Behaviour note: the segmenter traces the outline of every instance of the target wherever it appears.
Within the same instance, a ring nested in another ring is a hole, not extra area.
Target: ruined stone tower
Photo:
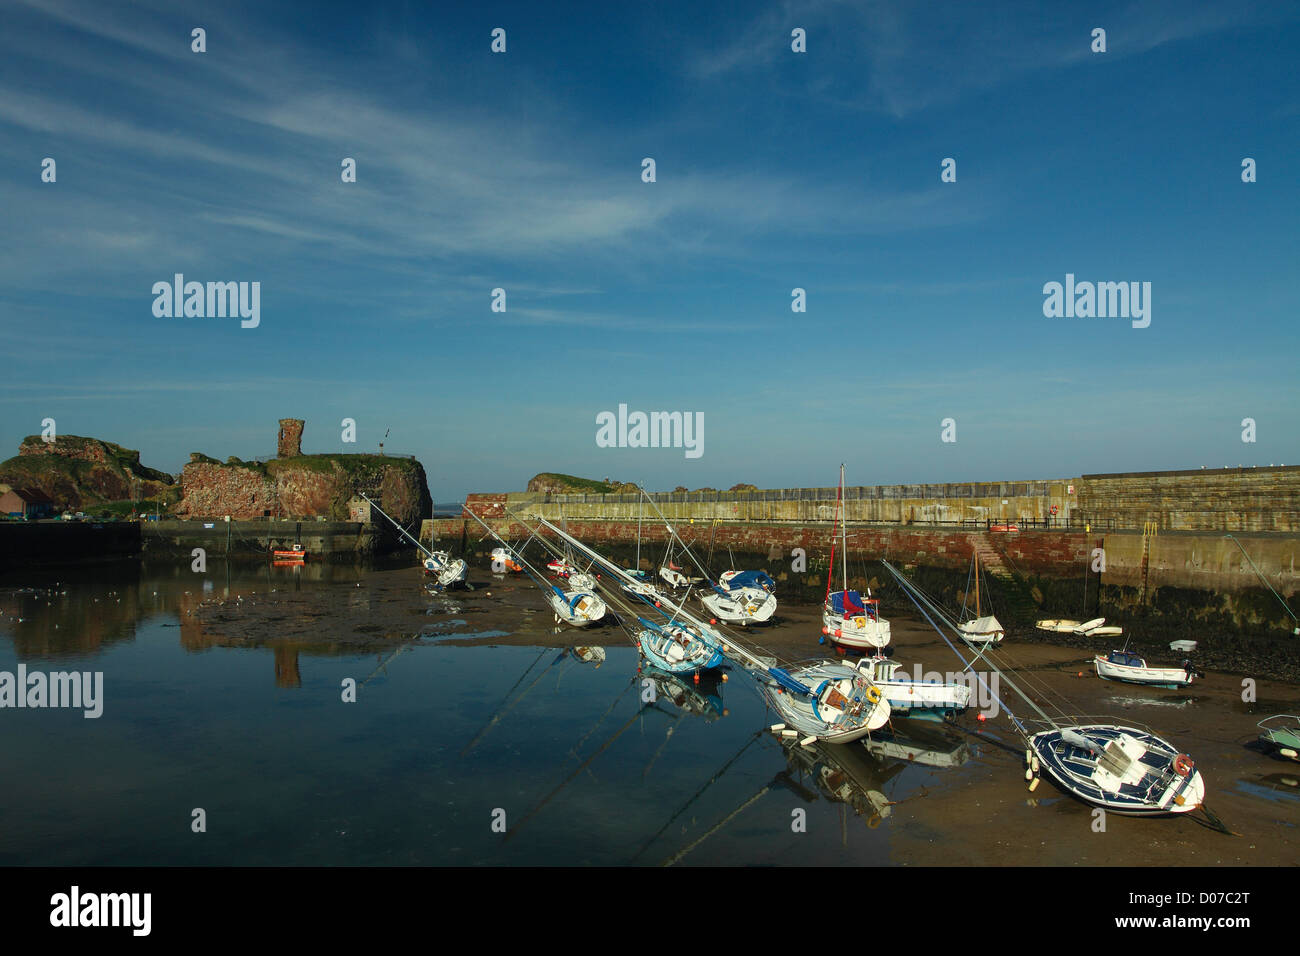
[[[302,433],[305,426],[305,420],[286,418],[279,421],[280,428],[278,440],[277,457],[283,459],[302,455],[301,446]]]

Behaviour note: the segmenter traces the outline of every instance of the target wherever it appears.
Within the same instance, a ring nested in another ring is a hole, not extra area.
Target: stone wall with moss
[[[25,437],[20,446],[19,455],[0,463],[0,482],[14,487],[39,489],[49,495],[60,509],[80,510],[107,502],[166,498],[174,483],[172,475],[141,464],[139,452],[108,441],[71,435],[59,436],[54,442],[47,442],[39,435]]]
[[[362,492],[375,500],[395,519],[406,524],[428,515],[432,507],[425,471],[418,460],[361,454],[303,455],[261,463],[229,459],[225,464],[195,452],[182,472],[183,497],[177,513],[185,517],[219,517],[227,515],[237,519],[258,518],[269,512],[271,517],[349,519],[348,502]]]

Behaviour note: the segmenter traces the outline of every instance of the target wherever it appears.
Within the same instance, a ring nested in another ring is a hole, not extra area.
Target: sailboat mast
[[[842,574],[843,590],[847,591],[847,501],[844,494],[844,487],[845,467],[842,462],[841,469],[840,484],[842,548]]]
[[[980,576],[979,553],[977,547],[974,554],[975,562],[975,579],[976,601],[977,605],[976,616],[978,619],[981,615],[980,592]]]

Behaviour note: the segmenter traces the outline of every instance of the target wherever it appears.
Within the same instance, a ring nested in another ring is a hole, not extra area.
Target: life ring
[[[866,693],[867,700],[874,705],[879,703],[882,696],[880,690],[874,685],[869,687]]]
[[[1179,754],[1175,759],[1173,765],[1175,772],[1180,776],[1186,777],[1191,771],[1193,767],[1193,762],[1189,756],[1184,754]]]

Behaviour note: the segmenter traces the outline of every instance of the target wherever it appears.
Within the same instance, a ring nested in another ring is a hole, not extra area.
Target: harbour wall
[[[955,527],[882,526],[851,522],[847,526],[850,587],[889,588],[891,579],[877,561],[883,558],[909,570],[926,589],[956,605],[973,600],[970,571],[975,551],[988,576],[988,597],[1004,623],[1030,623],[1037,616],[1145,618],[1178,629],[1212,626],[1252,634],[1289,635],[1295,624],[1269,587],[1290,601],[1300,589],[1296,561],[1300,547],[1300,533],[1271,533],[1175,532],[1033,528],[1010,533]],[[679,535],[714,572],[733,566],[763,568],[777,580],[783,594],[820,601],[831,556],[832,521],[678,520],[668,515]],[[636,516],[576,517],[566,506],[564,520],[570,534],[631,565],[639,531]],[[458,547],[477,562],[484,561],[495,542],[470,518],[425,522],[425,537],[432,530],[441,546]],[[528,535],[523,526],[505,520],[505,508],[545,513],[507,495],[474,495],[466,502],[508,540],[519,541]],[[667,549],[668,534],[657,518],[640,522],[641,567],[654,571]]]
[[[1160,531],[1300,532],[1300,466],[1259,467],[1088,475],[1072,478],[998,482],[857,486],[845,488],[843,508],[849,522],[914,526],[955,525],[981,529],[1006,521],[1036,527],[1142,531],[1148,525]],[[672,521],[807,522],[831,521],[836,513],[837,487],[736,491],[698,491],[654,495],[659,509]],[[471,500],[529,510],[550,519],[634,520],[649,511],[635,494],[514,493],[499,495],[471,495]]]
[[[310,558],[335,555],[348,556],[373,554],[391,547],[393,538],[375,524],[358,522],[275,520],[223,522],[219,521],[165,521],[140,523],[142,550],[145,554],[188,553],[194,548],[204,548],[209,556],[240,555],[265,556],[272,548],[288,549],[300,542]]]

